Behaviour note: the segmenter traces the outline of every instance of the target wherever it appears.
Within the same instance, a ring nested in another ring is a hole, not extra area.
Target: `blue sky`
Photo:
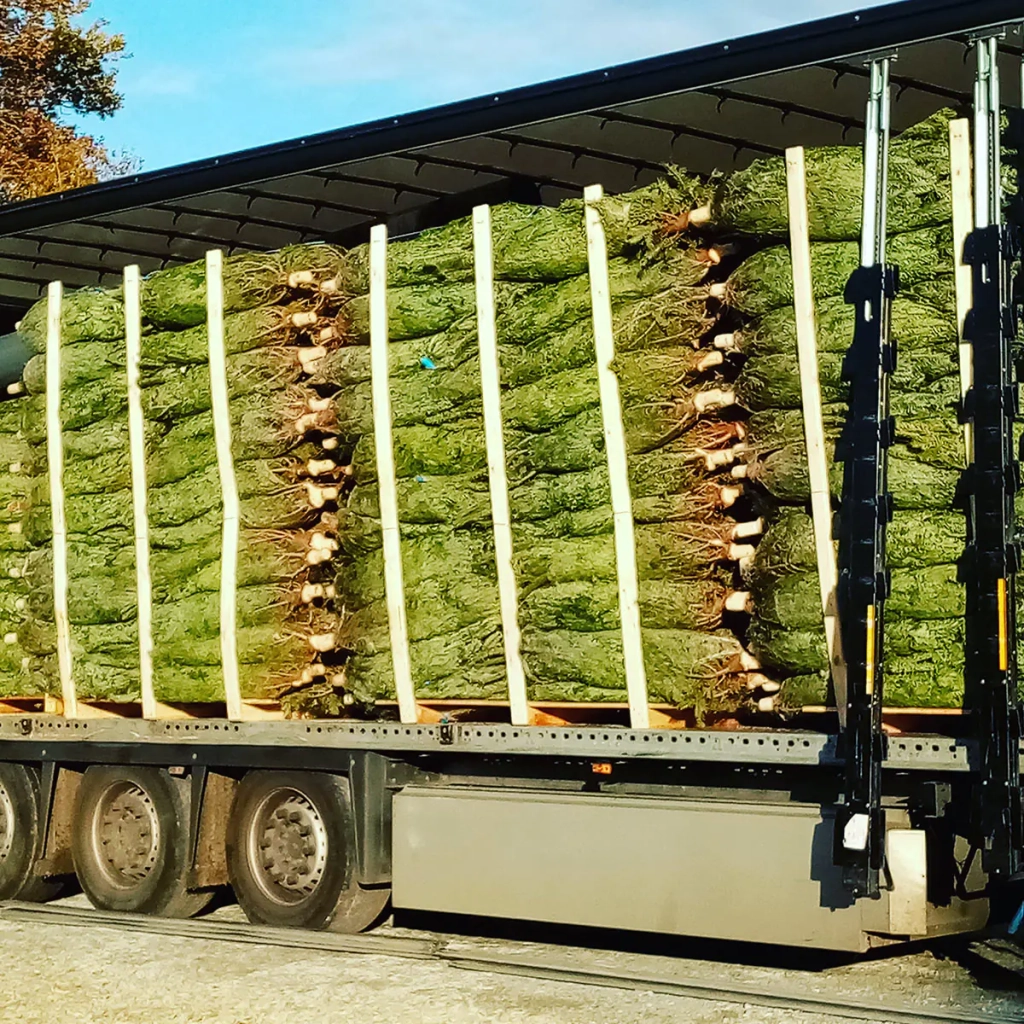
[[[784,5],[752,0],[386,0],[356,3],[351,0],[93,0],[92,14],[126,36],[130,57],[120,63],[119,80],[125,106],[112,119],[81,119],[82,128],[102,136],[111,149],[135,155],[145,171],[630,60],[869,6],[871,0],[790,0]]]

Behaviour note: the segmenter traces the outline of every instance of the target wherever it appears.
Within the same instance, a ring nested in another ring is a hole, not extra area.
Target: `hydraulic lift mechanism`
[[[960,494],[966,517],[966,547],[961,569],[966,595],[965,706],[978,747],[968,805],[958,815],[958,828],[982,856],[982,867],[997,885],[1021,876],[1024,865],[1024,825],[1019,754],[1023,723],[1017,687],[1015,578],[1021,562],[1014,518],[1014,499],[1022,481],[1013,442],[1018,396],[1014,360],[1017,323],[1011,276],[1018,253],[1017,233],[1004,221],[1001,164],[1002,118],[997,57],[1005,29],[990,30],[972,40],[977,60],[974,130],[974,226],[963,255],[972,272],[972,307],[963,330],[972,352],[973,374],[962,417],[972,425],[971,444]],[[850,413],[837,455],[844,463],[844,495],[839,516],[839,604],[848,671],[846,725],[841,741],[846,767],[844,797],[837,812],[833,859],[843,868],[844,887],[855,897],[879,897],[884,870],[885,826],[881,798],[886,739],[882,729],[884,604],[890,588],[885,556],[887,524],[892,520],[892,499],[887,486],[887,455],[897,428],[889,414],[889,375],[895,371],[897,352],[889,333],[891,303],[899,287],[898,268],[886,264],[886,218],[891,54],[871,60],[864,157],[864,197],[860,269],[850,279],[846,298],[856,309],[855,334],[843,368],[850,385]],[[1018,152],[1024,152],[1024,118],[1015,110],[1010,120]],[[1024,202],[1018,194],[1016,211],[1024,211]]]
[[[898,269],[886,265],[887,186],[890,125],[890,54],[872,59],[865,131],[861,265],[847,284],[846,300],[855,306],[856,323],[854,337],[843,366],[843,376],[850,384],[849,413],[837,457],[844,462],[843,498],[839,519],[839,570],[838,593],[843,647],[848,663],[846,725],[842,743],[846,762],[845,797],[836,814],[835,860],[843,869],[844,886],[855,896],[877,897],[884,850],[885,829],[881,805],[882,764],[885,759],[885,737],[881,729],[884,604],[890,586],[886,565],[886,530],[893,504],[887,483],[887,454],[894,434],[889,409],[889,376],[895,370],[896,350],[889,336],[890,306],[898,287]]]
[[[968,832],[974,848],[981,850],[983,867],[996,881],[1005,881],[1021,872],[1023,837],[1019,756],[1021,712],[1017,689],[1015,576],[1021,564],[1014,519],[1014,498],[1020,486],[1020,468],[1013,445],[1013,428],[1019,407],[1013,348],[1017,328],[1011,277],[1017,246],[1016,233],[1004,222],[1001,164],[1002,125],[997,48],[1004,30],[976,37],[977,79],[975,88],[974,227],[963,256],[972,269],[973,301],[964,332],[972,347],[973,382],[966,399],[965,418],[972,424],[973,456],[963,489],[967,514],[967,549],[963,565],[966,588],[966,708],[970,713],[979,747]]]

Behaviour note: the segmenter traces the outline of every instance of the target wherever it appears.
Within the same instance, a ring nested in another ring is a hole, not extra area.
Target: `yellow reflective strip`
[[[1007,580],[1000,578],[997,584],[998,616],[999,665],[1000,671],[1008,671],[1007,605]]]
[[[869,696],[873,695],[876,669],[875,655],[876,610],[874,605],[869,605],[867,609],[866,632],[866,658],[865,662],[866,676],[866,692]]]

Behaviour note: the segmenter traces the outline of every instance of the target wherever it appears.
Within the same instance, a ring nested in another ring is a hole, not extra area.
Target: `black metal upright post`
[[[846,765],[844,800],[837,810],[834,859],[843,869],[844,886],[856,897],[879,895],[879,873],[883,863],[885,831],[881,802],[882,764],[886,753],[881,721],[884,603],[889,589],[885,553],[887,525],[892,515],[887,483],[887,453],[894,434],[889,413],[888,376],[894,371],[896,353],[889,337],[890,307],[899,282],[896,269],[886,264],[886,203],[890,105],[889,56],[872,60],[866,124],[861,266],[848,283],[846,299],[855,306],[856,328],[842,371],[850,386],[849,412],[839,454],[845,466],[839,524],[839,573],[838,592],[843,648],[847,662],[847,712],[843,743]]]
[[[975,228],[966,243],[965,260],[972,268],[973,296],[964,334],[972,346],[973,380],[965,410],[973,432],[973,459],[967,475],[968,542],[965,563],[966,603],[966,701],[979,747],[977,780],[972,799],[970,837],[982,851],[982,865],[992,879],[1005,880],[1021,870],[1024,840],[1020,771],[1021,711],[1017,691],[1015,577],[1020,561],[1014,522],[1014,499],[1020,484],[1020,471],[1013,444],[1013,426],[1019,407],[1012,348],[1016,333],[1011,276],[1016,249],[1014,234],[1002,221],[1001,122],[997,55],[1000,34],[976,39],[978,78],[975,94]]]

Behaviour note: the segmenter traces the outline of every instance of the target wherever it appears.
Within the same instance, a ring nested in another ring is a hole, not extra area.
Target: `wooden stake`
[[[387,227],[379,225],[371,229],[370,252],[370,314],[371,382],[380,512],[382,530],[385,585],[393,668],[401,722],[414,723],[419,720],[411,669],[397,501],[397,490],[393,448],[393,426],[389,382],[389,343],[387,297]]]
[[[846,665],[842,650],[837,601],[838,572],[835,546],[832,535],[832,507],[822,410],[812,279],[804,149],[797,146],[786,151],[789,216],[794,292],[794,303],[803,418],[810,484],[813,525],[821,602],[833,681],[841,724],[845,727],[847,694]]]
[[[70,718],[78,717],[77,695],[74,681],[68,608],[68,549],[63,475],[64,467],[61,413],[61,330],[63,287],[60,282],[52,282],[48,289],[46,363],[46,406],[48,471],[52,521],[54,619],[56,628],[58,667],[64,715]]]
[[[124,295],[130,455],[131,461],[136,567],[137,603],[137,620],[140,662],[141,703],[143,717],[150,720],[159,716],[153,681],[152,582],[151,577],[144,419],[141,398],[140,372],[141,350],[141,277],[139,267],[133,265],[124,269]]]
[[[595,205],[603,196],[603,187],[594,184],[584,191],[589,270],[599,389],[610,482],[626,680],[632,728],[650,728],[650,720],[639,606],[634,524],[627,463],[625,435],[618,381],[612,366],[615,354],[606,239],[599,213]]]
[[[482,395],[496,561],[511,721],[512,725],[528,725],[530,720],[525,677],[520,651],[521,633],[518,618],[517,584],[512,563],[512,538],[500,389],[500,373],[495,316],[492,234],[490,208],[484,204],[473,209],[476,300]]]
[[[219,475],[222,492],[223,515],[220,595],[220,642],[227,717],[233,721],[241,721],[243,717],[237,649],[237,577],[240,530],[240,505],[233,458],[224,333],[223,254],[219,250],[210,250],[206,256],[207,326],[212,408]]]
[[[973,287],[972,268],[964,262],[965,243],[974,226],[973,210],[970,123],[967,119],[951,121],[949,127],[952,187],[953,242],[954,252],[956,309],[959,343],[959,366],[962,400],[973,383],[973,352],[971,343],[964,338],[965,321],[973,303]],[[965,447],[965,466],[973,462],[972,425],[966,421],[963,426]]]

